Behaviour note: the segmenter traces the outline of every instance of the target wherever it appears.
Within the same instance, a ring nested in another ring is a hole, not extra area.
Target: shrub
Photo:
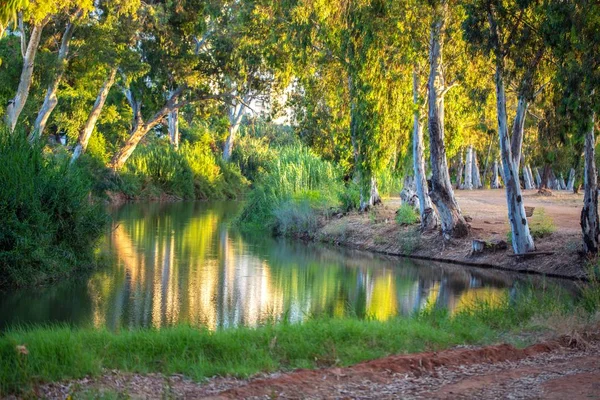
[[[398,210],[396,216],[396,220],[398,224],[403,225],[411,225],[419,222],[419,215],[416,211],[411,205],[404,203]]]
[[[340,192],[339,196],[339,200],[341,204],[341,209],[346,212],[353,210],[358,210],[360,205],[360,189],[358,184],[352,181],[350,181],[345,185],[344,190]]]
[[[239,166],[241,173],[252,182],[258,180],[259,176],[265,172],[269,163],[273,162],[277,155],[275,150],[270,147],[269,142],[266,138],[256,138],[248,136],[243,136],[238,141],[234,147],[231,161]]]
[[[67,158],[44,154],[40,145],[31,146],[22,132],[11,134],[0,132],[0,188],[0,272],[0,285],[29,285],[65,276],[77,268],[93,265],[93,251],[95,242],[101,234],[107,217],[101,206],[92,204],[90,197],[91,182],[77,165],[70,167]]]
[[[291,210],[306,211],[305,205],[291,206],[284,203],[306,201],[307,196],[309,197],[308,206],[315,212],[330,205],[337,204],[341,186],[337,169],[330,163],[322,159],[304,147],[294,147],[282,149],[277,158],[269,163],[265,173],[261,175],[254,188],[249,194],[247,202],[241,214],[239,221],[246,225],[253,225],[259,227],[268,227],[277,232],[281,231],[278,226],[278,222],[282,221],[283,209],[287,215]],[[276,218],[275,210],[278,210],[280,219]]]

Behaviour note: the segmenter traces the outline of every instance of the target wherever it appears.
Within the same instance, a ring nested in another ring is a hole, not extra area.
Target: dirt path
[[[565,337],[520,349],[505,344],[478,348],[458,348],[439,352],[392,356],[359,364],[345,368],[331,368],[316,370],[301,370],[258,377],[250,380],[215,378],[204,384],[198,384],[178,376],[164,377],[156,374],[136,375],[113,372],[97,379],[87,379],[60,384],[52,384],[40,388],[36,395],[48,398],[65,398],[71,393],[85,393],[92,389],[99,393],[108,390],[139,399],[184,398],[224,400],[229,399],[475,399],[600,399],[600,333],[585,336]]]
[[[507,242],[507,248],[474,255],[470,253],[473,238],[488,241],[508,241],[507,235],[509,228],[507,216],[505,194],[503,190],[455,191],[462,212],[469,217],[470,233],[468,237],[446,241],[436,232],[422,235],[418,230],[418,226],[399,226],[395,221],[395,213],[400,205],[400,198],[389,199],[369,213],[351,213],[341,217],[337,216],[324,221],[314,238],[319,241],[327,242],[347,247],[392,255],[405,256],[449,262],[479,267],[500,269],[512,271],[545,274],[551,276],[573,278],[583,278],[586,274],[586,259],[581,255],[582,241],[579,223],[583,199],[581,194],[575,194],[568,192],[554,192],[552,196],[541,196],[535,191],[523,191],[524,205],[536,208],[538,213],[543,209],[543,220],[554,227],[554,232],[541,238],[534,239],[539,256],[525,258],[513,256],[511,245]]]

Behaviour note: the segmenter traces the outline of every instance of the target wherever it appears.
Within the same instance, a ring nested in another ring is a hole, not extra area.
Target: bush
[[[77,268],[93,265],[93,251],[95,242],[101,234],[108,218],[101,206],[92,204],[90,197],[91,182],[78,166],[69,167],[68,159],[55,157],[50,154],[44,154],[40,145],[31,146],[22,132],[11,134],[0,132],[0,188],[0,272],[0,285],[28,285],[59,278],[68,274]]]
[[[238,141],[234,147],[231,161],[239,166],[241,173],[252,182],[258,180],[259,176],[265,172],[268,164],[274,161],[277,155],[275,150],[270,147],[269,142],[266,138],[256,138],[248,136],[243,136]]]
[[[398,210],[396,216],[396,220],[398,224],[403,225],[412,225],[419,222],[419,215],[416,211],[411,205],[404,203]]]
[[[337,169],[330,163],[322,159],[304,147],[284,148],[276,158],[267,165],[266,172],[260,176],[253,190],[249,193],[248,200],[239,219],[241,223],[258,227],[267,227],[272,229],[277,233],[283,231],[289,233],[288,224],[284,230],[277,225],[286,219],[282,215],[289,215],[292,209],[303,214],[308,206],[314,213],[330,205],[336,205],[342,188]],[[295,202],[299,205],[291,205]],[[303,205],[299,203],[307,202]]]
[[[353,210],[358,210],[360,206],[360,189],[358,184],[350,180],[345,186],[344,190],[340,193],[339,198],[341,205],[341,209],[346,212]]]

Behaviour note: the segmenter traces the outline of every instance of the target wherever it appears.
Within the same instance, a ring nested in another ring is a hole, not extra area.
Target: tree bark
[[[225,142],[223,152],[223,160],[227,162],[230,160],[232,154],[235,138],[239,129],[243,115],[244,106],[240,103],[236,103],[236,104],[230,107],[228,115],[229,122],[228,135]]]
[[[543,182],[539,172],[539,170],[536,166],[535,171],[535,175],[536,185],[538,189],[541,189],[543,184],[542,182]]]
[[[469,190],[473,190],[473,148],[470,144],[467,149],[466,159],[465,174],[463,189]]]
[[[178,122],[179,116],[179,111],[180,110],[176,109],[168,113],[168,129],[169,139],[171,144],[176,151],[179,146],[179,120]]]
[[[413,162],[416,185],[416,189],[419,200],[419,208],[421,220],[421,228],[423,231],[436,229],[438,225],[438,218],[434,209],[429,193],[425,171],[425,166],[423,144],[423,135],[418,104],[418,77],[416,71],[413,69],[413,102],[415,109],[413,117]]]
[[[482,185],[480,172],[478,163],[477,154],[475,149],[474,148],[472,154],[473,159],[472,164],[473,170],[472,174],[473,184],[473,188],[476,189],[481,189],[483,185]]]
[[[584,183],[584,203],[581,215],[581,226],[583,235],[584,249],[585,253],[598,253],[598,239],[600,232],[598,210],[598,196],[597,171],[595,161],[595,140],[594,127],[595,119],[592,114],[591,121],[591,125],[587,130],[585,137],[585,154]]]
[[[567,190],[572,191],[573,191],[575,182],[575,169],[571,167],[568,179],[567,188]]]
[[[79,158],[81,154],[85,152],[90,139],[107,98],[110,90],[114,83],[117,71],[117,67],[112,67],[107,78],[103,84],[98,94],[95,102],[84,126],[79,136],[70,162],[73,163]]]
[[[459,155],[459,161],[456,178],[456,183],[455,188],[457,189],[461,189],[463,184],[463,175],[465,167],[463,153],[463,149],[461,148]]]
[[[523,176],[525,189],[528,190],[532,190],[533,188],[533,183],[529,174],[528,167],[526,164],[523,164],[522,169]]]
[[[442,72],[443,33],[448,7],[447,1],[443,0],[441,5],[434,7],[435,17],[431,27],[431,38],[429,59],[430,63],[430,71],[428,85],[428,124],[430,139],[432,175],[431,181],[432,185],[431,198],[436,206],[441,220],[442,233],[446,239],[453,237],[465,237],[468,233],[468,226],[456,201],[449,177],[444,139],[444,94],[445,88]]]
[[[493,189],[498,189],[501,187],[500,184],[498,174],[498,164],[497,160],[494,160],[492,170],[492,174],[490,182],[490,187]]]
[[[66,68],[70,42],[73,34],[73,24],[70,20],[66,26],[65,30],[63,34],[57,58],[57,70],[54,78],[49,84],[44,101],[38,113],[33,130],[29,137],[30,142],[33,142],[42,136],[49,118],[51,114],[58,102],[57,96],[58,88],[64,74]]]
[[[176,103],[177,99],[185,88],[182,86],[173,91],[161,109],[155,113],[149,121],[144,122],[141,112],[141,103],[134,96],[130,89],[125,90],[125,94],[132,109],[133,113],[133,118],[130,136],[126,142],[113,157],[109,166],[114,172],[120,170],[134,151],[141,140],[148,132],[157,125],[172,111],[178,107]]]
[[[23,36],[22,41],[23,64],[18,87],[15,97],[9,101],[6,111],[6,122],[10,132],[14,132],[19,116],[23,109],[29,94],[32,81],[35,59],[41,37],[42,31],[48,19],[46,19],[40,23],[33,26],[27,46],[25,48],[25,40]],[[21,34],[24,36],[24,29]]]

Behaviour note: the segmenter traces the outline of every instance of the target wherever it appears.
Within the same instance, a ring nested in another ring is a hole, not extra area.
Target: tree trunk
[[[134,151],[141,140],[147,133],[159,123],[172,111],[178,107],[175,103],[185,88],[182,86],[171,93],[164,106],[159,111],[158,110],[148,122],[144,122],[141,112],[141,103],[134,96],[130,89],[125,90],[125,95],[132,108],[133,114],[133,118],[131,132],[130,136],[126,142],[113,157],[109,165],[112,170],[116,171],[120,170]]]
[[[551,169],[549,164],[545,164],[544,166],[543,173],[541,179],[541,187],[539,188],[544,188],[551,189],[550,178]]]
[[[430,139],[432,175],[431,181],[432,185],[431,198],[436,206],[441,220],[442,233],[446,239],[453,237],[465,237],[468,233],[468,226],[455,199],[449,176],[444,139],[444,94],[445,88],[442,72],[443,32],[448,9],[447,1],[443,1],[441,5],[435,7],[434,11],[435,17],[431,28],[430,59],[430,71],[428,85],[428,93],[429,97],[428,104],[428,124]]]
[[[568,179],[567,190],[572,191],[574,190],[575,178],[575,169],[571,167]]]
[[[498,164],[497,160],[494,160],[492,168],[492,174],[490,182],[490,187],[493,189],[498,189],[500,188],[500,184],[498,174]]]
[[[595,150],[594,115],[591,119],[591,124],[585,135],[585,149],[584,188],[584,203],[581,215],[581,224],[583,236],[584,248],[585,253],[598,253],[598,238],[600,233],[598,209],[598,196],[597,173],[595,162]]]
[[[473,188],[476,189],[481,189],[483,185],[482,185],[477,156],[476,150],[474,148],[472,153],[473,159],[472,164],[473,170],[472,174],[473,184]]]
[[[529,178],[529,179],[532,184],[533,189],[536,189],[537,187],[536,183],[534,179],[533,173],[530,165],[528,163],[527,168],[527,170]]]
[[[168,129],[169,139],[171,144],[176,151],[179,145],[179,120],[178,122],[179,115],[179,111],[180,110],[176,109],[168,113]]]
[[[467,190],[472,190],[473,188],[473,148],[470,144],[467,149],[466,161],[465,172],[465,177],[464,184],[463,188]]]
[[[223,160],[227,162],[230,160],[232,154],[235,138],[239,129],[243,116],[244,106],[242,102],[238,102],[232,106],[230,106],[228,116],[229,122],[228,135],[225,142],[223,152]]]
[[[80,134],[71,159],[71,163],[75,162],[81,154],[85,152],[90,139],[96,124],[111,88],[114,83],[117,71],[117,67],[113,67],[110,71],[107,79],[102,86],[86,122]]]
[[[423,144],[423,136],[422,127],[419,119],[418,94],[418,77],[416,71],[413,71],[413,101],[415,109],[414,113],[413,130],[413,162],[416,185],[416,189],[419,200],[419,208],[421,220],[421,228],[423,231],[436,229],[438,225],[438,218],[434,209],[429,193],[425,172],[425,168]]]
[[[27,46],[23,54],[23,64],[18,87],[15,97],[9,101],[6,111],[6,122],[10,132],[14,132],[19,116],[23,109],[29,94],[32,78],[36,54],[41,37],[42,32],[47,20],[33,26]],[[25,48],[23,38],[22,43],[22,48]]]
[[[66,26],[65,30],[62,37],[57,59],[57,69],[55,77],[48,86],[44,101],[38,113],[33,130],[29,137],[30,142],[33,142],[42,136],[46,126],[46,124],[51,114],[58,102],[57,95],[58,87],[64,74],[66,68],[70,42],[73,32],[73,24],[69,21]]]
[[[457,172],[456,177],[456,183],[455,188],[457,189],[461,189],[463,184],[463,175],[465,166],[464,161],[463,153],[463,149],[461,148],[459,155],[459,160]]]
[[[522,168],[523,177],[524,181],[524,185],[526,190],[532,190],[533,188],[533,183],[530,177],[527,167],[527,165],[523,163]]]
[[[500,150],[504,173],[507,203],[508,207],[508,216],[511,227],[513,249],[515,254],[523,254],[534,250],[535,246],[528,225],[519,182],[519,173],[520,149],[514,143],[522,143],[524,117],[527,105],[524,99],[519,99],[517,114],[514,120],[512,146],[509,139],[507,121],[505,92],[501,62],[497,60],[496,74],[495,74],[497,102],[498,126]],[[514,149],[518,154],[512,153]]]
[[[539,173],[539,170],[536,166],[535,171],[535,175],[536,185],[538,189],[541,189],[543,185],[542,181],[543,182],[541,177]]]
[[[560,175],[559,182],[561,191],[562,190],[567,190],[567,188],[562,172]]]

